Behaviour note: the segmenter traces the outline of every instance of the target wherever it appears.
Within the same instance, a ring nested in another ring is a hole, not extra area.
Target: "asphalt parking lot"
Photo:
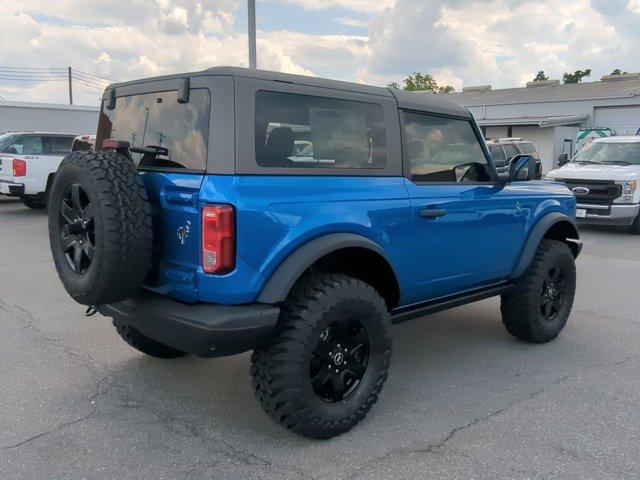
[[[578,290],[573,313],[562,336],[548,345],[534,346],[510,338],[501,325],[496,298],[394,327],[394,356],[389,379],[376,406],[362,424],[349,433],[329,441],[311,441],[287,432],[262,413],[250,388],[248,355],[209,360],[190,357],[167,361],[146,357],[126,345],[117,335],[109,320],[99,315],[85,319],[83,309],[69,299],[58,280],[50,258],[45,213],[26,209],[20,202],[0,198],[0,398],[0,479],[96,479],[351,478],[517,479],[524,478],[628,479],[640,477],[640,315],[640,239],[621,230],[583,228],[584,251],[578,262]]]

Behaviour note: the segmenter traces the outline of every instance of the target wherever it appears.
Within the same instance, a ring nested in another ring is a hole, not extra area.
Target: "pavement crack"
[[[28,444],[34,441],[44,437],[68,427],[82,422],[90,418],[96,413],[96,409],[94,409],[86,415],[69,422],[65,422],[58,425],[53,428],[37,434],[30,437],[17,443],[10,445],[2,447],[3,450],[10,450],[15,449]]]

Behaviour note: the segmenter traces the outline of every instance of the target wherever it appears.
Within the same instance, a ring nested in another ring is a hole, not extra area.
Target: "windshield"
[[[571,162],[582,163],[617,164],[632,165],[630,164],[640,165],[640,142],[624,143],[615,143],[593,142],[582,149],[574,158]]]
[[[0,136],[0,151],[1,151],[14,140],[17,136],[18,135],[6,133],[1,135]]]

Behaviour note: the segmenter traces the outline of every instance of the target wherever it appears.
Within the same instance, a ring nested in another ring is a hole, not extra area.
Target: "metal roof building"
[[[0,101],[0,132],[17,131],[43,131],[55,133],[95,134],[97,127],[99,107],[26,102]]]
[[[557,80],[527,83],[526,87],[494,90],[489,86],[466,87],[461,92],[444,95],[471,110],[488,139],[507,137],[521,137],[534,143],[540,152],[545,172],[554,168],[557,156],[562,153],[575,154],[575,142],[578,129],[595,127],[610,128],[618,135],[636,134],[640,128],[640,74],[607,75],[597,82],[562,84]]]

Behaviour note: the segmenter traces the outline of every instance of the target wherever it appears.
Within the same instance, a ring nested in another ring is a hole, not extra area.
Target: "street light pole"
[[[255,5],[255,0],[248,0],[248,36],[249,58],[249,67],[253,69],[257,69],[256,46],[256,28]]]

